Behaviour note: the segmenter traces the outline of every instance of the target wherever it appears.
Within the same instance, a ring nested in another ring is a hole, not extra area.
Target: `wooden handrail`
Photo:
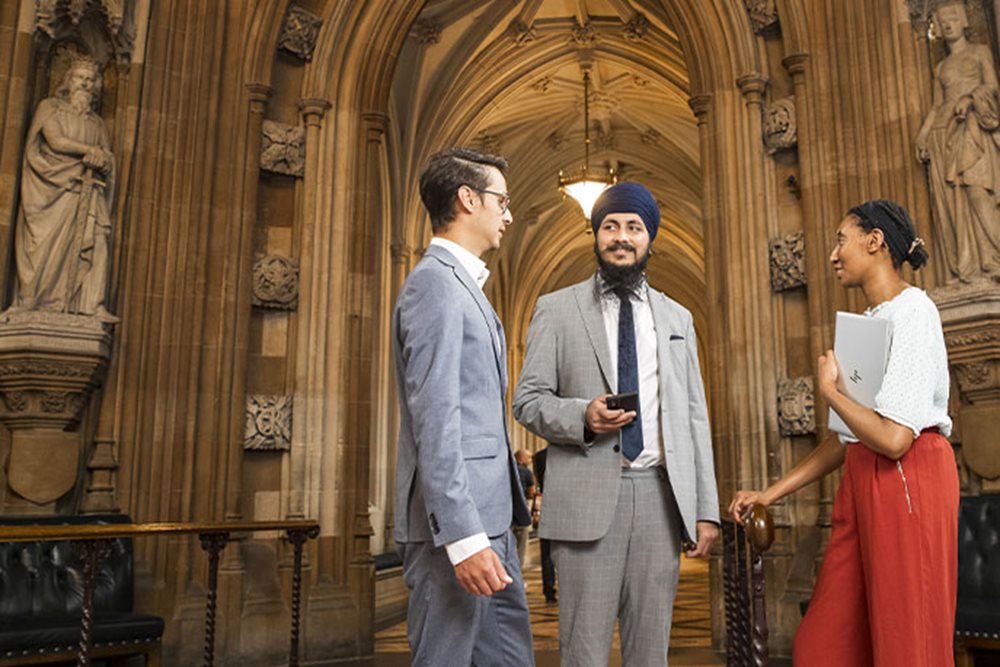
[[[57,525],[0,525],[0,542],[27,542],[32,541],[110,539],[126,537],[142,537],[166,534],[236,533],[261,531],[290,530],[300,531],[320,528],[316,520],[287,520],[280,521],[179,522]]]

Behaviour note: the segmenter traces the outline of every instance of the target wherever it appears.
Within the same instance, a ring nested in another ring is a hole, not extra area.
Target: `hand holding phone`
[[[609,395],[598,396],[588,404],[585,415],[585,425],[593,434],[602,434],[616,431],[637,417],[638,399],[637,393],[633,392],[631,394]]]
[[[638,411],[638,392],[627,392],[629,393],[616,394],[607,397],[606,402],[607,408],[613,410]]]

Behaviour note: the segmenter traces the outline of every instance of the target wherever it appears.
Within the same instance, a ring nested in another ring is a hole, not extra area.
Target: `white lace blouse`
[[[912,430],[915,438],[926,428],[937,427],[942,435],[947,436],[951,434],[952,422],[947,412],[950,384],[946,347],[939,313],[935,305],[923,290],[910,286],[893,298],[865,311],[866,316],[883,318],[891,321],[891,339],[887,367],[881,388],[876,396],[874,410],[879,414]],[[858,442],[852,438],[841,436],[842,442]]]

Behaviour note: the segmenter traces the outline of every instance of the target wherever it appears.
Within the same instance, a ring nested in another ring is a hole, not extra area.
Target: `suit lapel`
[[[669,307],[669,305],[661,294],[650,287],[648,291],[650,305],[656,332],[657,346],[657,360],[659,368],[659,377],[661,397],[665,395],[666,388],[677,379],[673,377],[674,366],[671,360],[672,350],[670,340],[671,334],[677,334],[681,333]],[[684,344],[674,343],[680,346]]]
[[[593,279],[575,286],[574,293],[586,331],[597,359],[600,368],[608,387],[615,388],[617,384],[616,380],[617,374],[611,365],[609,344],[605,327],[604,316],[594,291],[594,283]]]
[[[492,306],[474,280],[451,253],[439,246],[430,245],[425,252],[425,255],[430,255],[451,267],[456,277],[471,295],[483,316],[491,333],[494,354],[502,384],[506,389],[506,346],[502,325]]]

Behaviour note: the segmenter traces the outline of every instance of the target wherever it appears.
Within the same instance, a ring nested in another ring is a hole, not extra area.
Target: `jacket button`
[[[613,451],[617,453],[620,452],[620,445],[616,444],[613,447]]]

